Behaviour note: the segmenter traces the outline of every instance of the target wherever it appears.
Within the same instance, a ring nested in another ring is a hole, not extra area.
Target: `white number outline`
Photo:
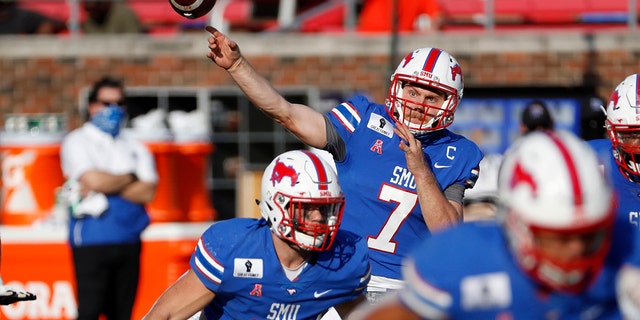
[[[395,254],[397,245],[397,241],[392,240],[404,222],[409,216],[413,210],[418,204],[418,198],[417,193],[408,191],[389,184],[384,183],[381,187],[378,199],[387,202],[395,202],[397,205],[388,216],[386,221],[377,236],[367,236],[367,243],[369,248],[375,250]]]

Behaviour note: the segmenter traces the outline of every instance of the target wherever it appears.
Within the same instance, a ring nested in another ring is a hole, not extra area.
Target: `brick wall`
[[[612,90],[626,75],[640,71],[640,41],[638,33],[621,32],[590,35],[577,33],[443,34],[405,36],[400,39],[396,61],[390,62],[390,37],[359,37],[351,34],[329,35],[271,35],[241,34],[233,35],[252,64],[276,86],[311,85],[326,90],[345,92],[365,91],[380,102],[385,98],[391,67],[407,52],[415,48],[429,46],[440,47],[452,53],[462,65],[467,88],[558,86],[574,87],[584,84],[586,74],[595,82],[599,96],[607,98]],[[187,34],[171,38],[158,38],[134,36],[104,37],[0,37],[0,114],[14,113],[65,112],[69,117],[73,128],[81,122],[78,111],[78,95],[80,90],[105,74],[123,78],[127,86],[215,86],[232,84],[227,74],[206,59],[207,45],[205,34]]]

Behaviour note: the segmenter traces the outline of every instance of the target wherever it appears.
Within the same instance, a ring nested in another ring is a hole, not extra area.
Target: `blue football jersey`
[[[617,207],[616,211],[618,219],[624,221],[631,227],[631,231],[614,235],[618,237],[624,237],[630,248],[629,251],[634,252],[628,257],[626,257],[631,264],[640,267],[640,232],[638,232],[640,225],[640,184],[632,182],[621,172],[613,155],[612,144],[609,139],[598,139],[587,141],[598,154],[602,161],[615,190],[617,198]]]
[[[588,141],[591,146],[598,154],[605,167],[607,173],[616,193],[617,199],[617,214],[625,219],[637,229],[640,228],[640,184],[630,181],[620,170],[613,155],[612,144],[609,139],[597,139]]]
[[[206,287],[215,292],[217,297],[203,310],[208,319],[315,319],[317,315],[332,306],[354,299],[363,292],[369,279],[370,269],[366,245],[360,236],[340,229],[330,250],[317,253],[297,278],[292,281],[287,278],[273,246],[272,232],[264,219],[236,218],[215,223],[201,235],[190,262],[191,268]]]
[[[327,115],[346,145],[346,155],[344,161],[335,161],[339,178],[346,200],[342,228],[361,235],[367,240],[372,264],[372,275],[396,279],[401,279],[401,264],[403,259],[413,246],[430,235],[422,214],[416,191],[416,183],[413,176],[407,168],[405,154],[399,147],[401,139],[393,131],[395,119],[388,114],[384,105],[371,102],[364,96],[356,96],[333,109]],[[468,188],[473,186],[478,177],[479,163],[483,155],[475,143],[446,129],[442,129],[420,137],[427,163],[431,168],[442,190],[454,184],[460,184]]]
[[[431,237],[418,246],[408,259],[403,271],[406,280],[404,289],[399,292],[400,299],[406,305],[424,318],[473,319],[621,319],[616,299],[615,280],[618,271],[629,252],[628,237],[617,237],[612,240],[611,250],[599,275],[584,293],[574,295],[545,291],[518,266],[510,250],[500,225],[494,221],[484,222],[469,222]],[[627,232],[631,225],[618,219],[615,226],[614,234]]]

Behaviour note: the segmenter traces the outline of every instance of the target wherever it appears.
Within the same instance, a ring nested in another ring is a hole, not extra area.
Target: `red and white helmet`
[[[335,172],[330,164],[312,152],[303,150],[287,151],[275,158],[264,171],[261,186],[261,199],[259,206],[263,217],[277,236],[293,243],[306,250],[315,251],[321,251],[330,248],[336,235],[341,222],[344,205],[344,197]],[[309,222],[305,220],[306,209],[311,208],[320,210],[322,217],[321,221]]]
[[[600,169],[597,154],[579,138],[567,131],[535,132],[520,138],[506,153],[499,173],[498,190],[502,208],[499,214],[512,250],[520,266],[531,276],[543,285],[553,289],[568,292],[579,292],[591,283],[601,270],[604,259],[609,250],[615,203],[611,186]],[[583,254],[570,260],[562,259],[545,254],[537,240],[542,231],[556,235],[579,235],[591,239]]]
[[[463,95],[464,82],[461,67],[453,56],[443,50],[436,48],[422,48],[409,53],[400,63],[391,77],[391,82],[386,103],[388,112],[398,120],[406,125],[414,135],[420,135],[447,127],[453,122],[455,110]],[[446,99],[434,118],[427,119],[428,112],[424,113],[423,121],[419,124],[413,123],[405,118],[407,102],[418,104],[428,109],[433,109],[435,106],[413,102],[409,98],[402,97],[402,88],[406,83],[411,83],[445,93]]]
[[[629,180],[640,183],[640,108],[638,78],[638,74],[634,74],[629,76],[619,84],[613,92],[609,100],[606,110],[606,128],[612,142],[614,156],[620,170]]]

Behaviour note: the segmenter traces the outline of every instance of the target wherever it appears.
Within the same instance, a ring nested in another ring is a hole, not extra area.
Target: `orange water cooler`
[[[154,156],[159,179],[156,190],[156,195],[153,201],[148,204],[147,208],[152,222],[178,222],[187,220],[186,214],[180,207],[178,196],[178,187],[176,184],[175,159],[175,149],[174,144],[170,141],[147,141],[144,142]]]
[[[181,208],[186,212],[188,221],[197,222],[214,221],[217,217],[217,212],[213,209],[208,190],[207,183],[207,178],[209,175],[209,157],[214,149],[214,145],[206,139],[196,139],[180,138],[175,140],[176,159],[175,163],[176,181],[178,188],[178,196]]]
[[[146,207],[152,222],[178,222],[187,221],[186,213],[180,208],[180,204],[178,200],[178,185],[176,185],[176,177],[175,164],[176,152],[172,136],[168,130],[141,131],[139,130],[128,129],[122,133],[127,135],[143,142],[154,156],[158,178],[158,182],[154,199]]]
[[[17,133],[11,133],[3,132],[0,136],[0,153],[2,184],[2,197],[0,221],[4,225],[29,225],[41,219],[45,218],[51,213],[56,201],[56,189],[64,184],[64,180],[60,164],[60,144],[62,140],[63,134],[59,133],[42,134],[37,132]]]

